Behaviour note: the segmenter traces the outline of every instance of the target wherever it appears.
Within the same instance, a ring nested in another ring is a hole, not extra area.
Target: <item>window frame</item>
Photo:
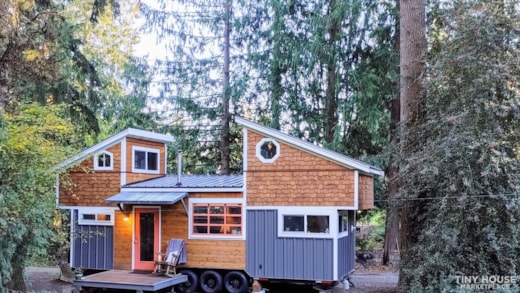
[[[338,211],[333,209],[314,207],[287,207],[278,209],[278,237],[301,238],[332,238],[336,237],[338,229],[338,224],[335,220],[338,216]],[[308,226],[308,216],[324,216],[328,217],[328,232],[307,232]],[[284,218],[286,216],[304,216],[304,227],[303,231],[287,231],[284,229],[285,225]]]
[[[208,239],[231,240],[245,240],[245,204],[243,199],[234,198],[220,199],[198,198],[189,199],[189,212],[188,225],[189,239]],[[205,213],[195,214],[194,209],[198,206],[218,207],[223,206],[226,208],[231,207],[240,207],[241,211],[240,214],[228,214],[227,211],[221,215],[224,219],[224,224],[212,224],[210,223],[211,219],[209,218],[211,214],[209,210]],[[196,215],[207,215],[208,219],[207,224],[200,223],[199,227],[207,225],[208,229],[213,226],[214,227],[223,226],[221,227],[233,229],[233,227],[240,229],[240,233],[235,234],[230,230],[232,232],[218,233],[212,233],[209,231],[206,233],[196,233],[194,228],[198,225],[194,221]],[[242,223],[238,224],[225,224],[227,217],[240,217]]]
[[[341,211],[339,212],[338,213],[338,233],[339,237],[340,237],[349,236],[350,224],[348,213],[348,211]]]
[[[256,155],[259,160],[264,163],[272,163],[277,160],[280,155],[281,151],[280,144],[275,140],[271,138],[263,138],[257,143],[256,148]],[[263,145],[268,142],[270,142],[274,144],[276,148],[276,154],[271,158],[264,158],[261,153],[261,149]]]
[[[114,168],[114,155],[110,152],[105,150],[100,152],[99,152],[94,155],[94,163],[93,161],[94,166],[94,170],[113,170]],[[109,167],[105,166],[99,166],[99,157],[103,155],[106,155],[110,157],[110,160],[111,164]]]
[[[137,146],[133,146],[132,149],[132,172],[137,173],[159,174],[161,169],[161,154],[159,149],[150,148]],[[140,169],[136,168],[136,153],[137,151],[141,152],[145,152],[145,163],[146,169]],[[157,155],[157,170],[152,170],[148,169],[148,155],[149,153],[153,153]]]
[[[84,225],[107,226],[114,226],[115,222],[115,210],[112,208],[87,207],[83,207],[78,209],[78,225]],[[104,215],[108,215],[110,219],[108,220],[102,220],[98,217]],[[86,219],[83,217],[87,215],[94,216],[94,219]]]

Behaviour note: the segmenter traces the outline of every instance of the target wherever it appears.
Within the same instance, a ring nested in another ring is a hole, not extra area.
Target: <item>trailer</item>
[[[101,270],[153,271],[159,252],[164,252],[169,240],[173,238],[185,240],[186,253],[179,266],[179,272],[187,276],[188,282],[177,285],[179,292],[192,292],[199,289],[205,292],[246,292],[254,279],[263,282],[302,283],[325,287],[342,280],[354,270],[356,211],[373,208],[374,177],[383,175],[381,169],[240,117],[233,120],[243,128],[242,173],[230,175],[184,174],[182,166],[182,155],[177,156],[177,174],[168,174],[166,166],[168,161],[168,145],[174,140],[170,136],[131,128],[100,142],[57,166],[59,177],[57,188],[57,207],[68,211],[72,222],[70,258],[72,267]]]

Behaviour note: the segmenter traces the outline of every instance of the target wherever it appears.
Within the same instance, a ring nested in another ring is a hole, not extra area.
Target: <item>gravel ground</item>
[[[352,275],[351,280],[355,287],[349,289],[347,292],[391,293],[396,292],[395,289],[397,285],[398,278],[398,274],[394,271],[384,268],[377,268],[367,269],[361,268]],[[60,271],[58,267],[28,267],[26,271],[27,285],[28,291],[42,291],[62,293],[67,293],[71,292],[73,288],[72,284],[59,280],[60,275]],[[290,292],[309,293],[315,293],[319,292],[308,287],[281,285],[271,285],[269,288],[271,293],[286,293]]]
[[[71,292],[73,287],[71,283],[64,282],[59,280],[60,274],[60,269],[57,267],[28,267],[26,270],[26,283],[28,291],[42,291],[44,290],[50,292],[67,293]]]

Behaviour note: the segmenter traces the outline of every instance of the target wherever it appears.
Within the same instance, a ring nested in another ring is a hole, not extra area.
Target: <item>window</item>
[[[302,206],[300,207],[282,207],[278,208],[278,237],[289,237],[312,238],[331,238],[338,234],[338,224],[337,220],[339,215],[338,210],[331,207]]]
[[[257,156],[262,162],[267,163],[271,163],[273,162],[279,157],[280,153],[280,146],[275,140],[268,138],[264,138],[257,144],[256,149],[256,154]]]
[[[138,147],[133,147],[133,172],[150,173],[159,173],[160,164],[159,163],[159,150],[154,149],[150,149]]]
[[[113,170],[113,154],[107,151],[102,151],[104,152],[97,153],[94,157],[94,170]]]
[[[339,233],[348,233],[348,216],[346,215],[339,215],[338,225],[339,229]]]
[[[78,210],[78,224],[81,225],[110,225],[110,226],[114,225],[114,210],[106,208],[82,208]]]
[[[242,236],[242,204],[233,204],[215,203],[211,204],[201,203],[194,203],[192,206],[192,234],[196,236],[224,236],[229,237],[238,236]]]
[[[329,216],[321,215],[283,215],[283,227],[284,231],[289,232],[298,232],[305,233],[303,232],[312,233],[329,233]]]

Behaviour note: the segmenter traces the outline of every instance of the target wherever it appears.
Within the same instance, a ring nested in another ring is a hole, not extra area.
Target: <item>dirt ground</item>
[[[351,288],[345,292],[391,293],[396,292],[395,289],[397,285],[398,276],[396,271],[386,267],[372,266],[367,269],[362,267],[357,267],[355,272],[352,276],[351,280],[355,287]],[[60,275],[60,271],[58,267],[30,267],[26,269],[27,287],[28,291],[41,291],[63,293],[72,293],[73,285],[59,280]],[[269,288],[273,292],[281,292],[285,293],[290,292],[319,292],[308,288],[302,288],[286,286],[282,288]]]

